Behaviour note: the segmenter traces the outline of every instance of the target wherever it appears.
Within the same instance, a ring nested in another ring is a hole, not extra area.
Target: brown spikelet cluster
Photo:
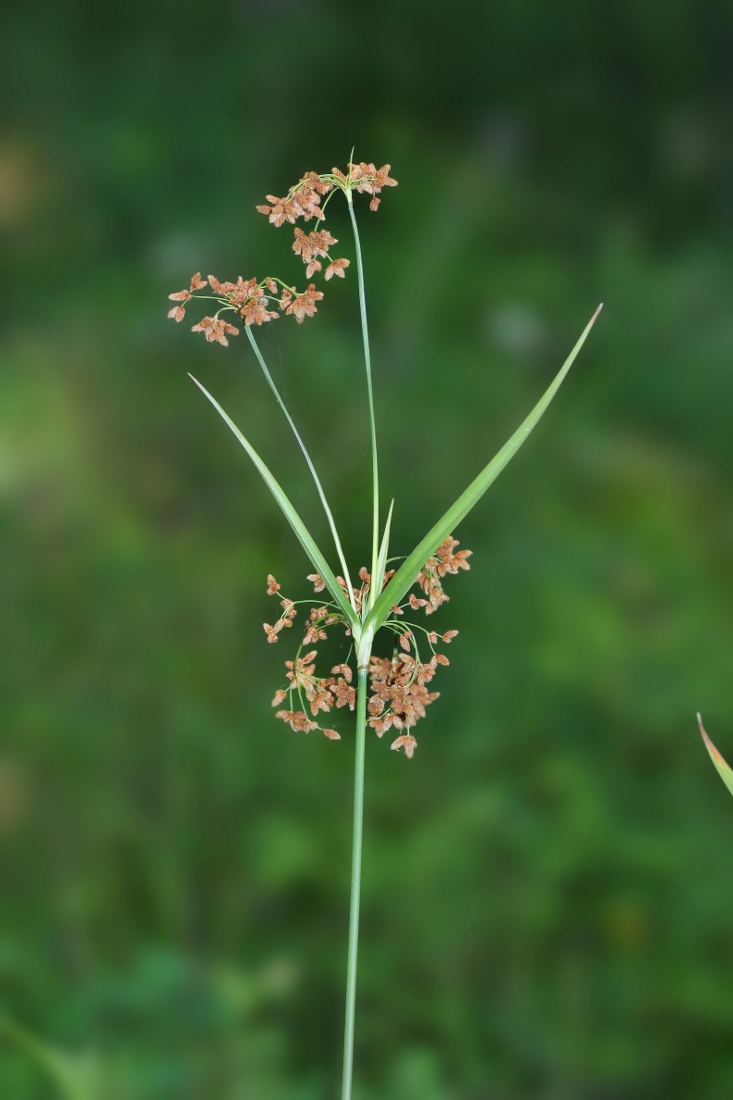
[[[449,536],[437,550],[435,556],[429,558],[417,578],[416,582],[426,596],[427,600],[409,598],[412,607],[425,606],[425,614],[431,614],[444,602],[449,599],[442,587],[442,580],[448,574],[457,574],[460,569],[466,570],[470,569],[467,559],[473,552],[469,550],[462,550],[455,553],[455,547],[459,545],[458,541]]]
[[[319,677],[316,673],[315,660],[318,652],[312,649],[301,656],[301,651],[304,647],[327,639],[326,627],[339,623],[347,625],[343,616],[334,605],[310,607],[303,637],[294,661],[285,661],[288,686],[277,690],[271,704],[278,708],[288,698],[291,708],[297,703],[297,709],[281,708],[276,713],[276,717],[282,719],[295,731],[309,732],[319,728],[328,739],[339,740],[341,735],[335,730],[323,727],[306,714],[309,709],[314,719],[320,713],[347,706],[352,712],[356,704],[356,691],[351,685],[353,674],[351,668],[345,664],[334,666],[329,677]],[[280,601],[282,613],[274,624],[263,623],[268,642],[277,642],[282,628],[292,627],[297,611],[295,602],[283,597]],[[276,595],[281,587],[271,573],[267,578],[267,595]],[[325,586],[317,573],[308,578],[313,581],[316,591],[322,591]]]
[[[459,634],[455,629],[440,634],[404,620],[405,608],[422,609],[429,615],[448,598],[443,591],[441,582],[447,574],[470,568],[467,560],[471,551],[456,551],[457,541],[450,536],[425,564],[415,580],[415,586],[429,598],[418,597],[412,592],[404,604],[392,607],[392,616],[384,623],[395,635],[392,657],[372,657],[369,666],[368,724],[380,738],[391,728],[400,732],[390,747],[395,750],[403,749],[409,759],[418,745],[412,730],[439,694],[428,687],[440,666],[448,666],[449,660],[436,646],[449,643]],[[318,714],[346,708],[353,712],[357,702],[357,688],[354,683],[354,669],[346,662],[333,666],[328,677],[316,673],[317,649],[301,650],[328,639],[327,628],[340,623],[348,637],[351,628],[336,604],[325,601],[308,609],[302,640],[294,660],[285,662],[287,684],[276,691],[271,705],[279,708],[275,714],[295,731],[306,732],[319,729],[331,740],[341,739],[338,731],[320,726]],[[281,630],[292,627],[297,614],[296,602],[280,597],[281,614],[274,624],[263,623],[268,642],[276,643]],[[359,571],[360,587],[351,590],[357,614],[364,608],[371,583],[370,573],[364,567]],[[316,596],[325,591],[326,584],[318,573],[308,575]],[[267,595],[278,595],[281,587],[273,575],[267,576]],[[426,642],[430,651],[429,659],[421,660],[420,648]],[[382,589],[394,573],[390,569],[382,579]],[[338,576],[337,581],[348,595],[348,585]]]
[[[316,303],[323,299],[323,293],[311,282],[302,291],[276,277],[243,279],[240,275],[236,282],[221,282],[211,274],[206,281],[198,271],[191,280],[189,287],[168,296],[176,304],[168,311],[168,317],[179,323],[185,318],[186,306],[193,298],[215,299],[219,307],[213,315],[208,315],[192,327],[192,331],[203,333],[207,341],[229,346],[227,336],[239,334],[239,328],[219,317],[222,312],[237,314],[245,326],[262,325],[284,315],[294,317],[299,324],[317,312]],[[352,191],[371,194],[370,209],[376,210],[380,201],[378,195],[384,187],[398,185],[389,175],[390,164],[377,169],[373,163],[348,164],[346,173],[335,168],[329,173],[307,172],[282,198],[267,194],[267,203],[256,207],[274,226],[294,225],[297,220],[322,222],[325,218],[325,208],[333,193],[340,191],[350,197]],[[308,281],[319,272],[327,282],[334,276],[344,278],[351,261],[345,258],[332,258],[330,250],[339,241],[323,228],[306,233],[297,225],[294,230],[293,252],[306,264],[305,276]],[[205,289],[214,293],[199,294]],[[325,272],[321,260],[326,262]]]

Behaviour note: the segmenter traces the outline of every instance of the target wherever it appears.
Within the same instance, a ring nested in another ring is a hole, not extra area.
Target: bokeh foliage
[[[607,309],[543,426],[457,534],[474,552],[472,573],[454,579],[439,625],[461,628],[412,763],[370,742],[358,1058],[363,1100],[728,1100],[733,1072],[732,807],[695,733],[698,708],[730,759],[733,502],[730,425],[733,385],[730,9],[722,4],[471,2],[464,5],[227,0],[216,7],[134,1],[120,6],[42,2],[3,13],[0,77],[8,118],[0,146],[3,329],[0,346],[0,673],[1,1009],[10,1019],[94,1066],[105,1100],[315,1100],[334,1092],[339,1068],[350,826],[350,746],[291,735],[268,711],[282,655],[263,641],[266,572],[306,596],[307,563],[243,456],[185,375],[192,369],[270,457],[300,510],[314,504],[297,455],[246,346],[211,347],[165,320],[166,296],[200,268],[226,279],[289,263],[290,239],[253,212],[267,190],[281,193],[303,170],[344,164],[354,142],[358,157],[391,163],[400,184],[376,215],[362,214],[386,494],[396,497],[394,540],[406,552],[528,411],[601,299]],[[356,567],[368,550],[368,444],[353,280],[330,288],[314,322],[272,325],[262,344],[321,464]],[[52,1093],[22,1053],[0,1046],[0,1096],[38,1100]]]

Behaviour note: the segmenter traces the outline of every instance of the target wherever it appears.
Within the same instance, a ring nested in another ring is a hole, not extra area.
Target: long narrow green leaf
[[[719,752],[706,733],[702,722],[701,715],[698,713],[697,717],[700,731],[709,754],[714,765],[720,776],[731,794],[733,794],[733,771]]]
[[[441,518],[431,529],[405,561],[376,602],[364,627],[374,626],[377,630],[388,615],[392,606],[399,603],[412,585],[422,566],[469,512],[516,453],[539,421],[552,400],[582,347],[602,307],[599,306],[554,380],[532,411],[503,447]]]
[[[317,573],[321,576],[333,597],[337,601],[352,627],[356,626],[356,620],[346,594],[338,583],[325,558],[287,496],[259,455],[219,404],[193,376],[189,375],[217,411],[247,452],[291,526]]]

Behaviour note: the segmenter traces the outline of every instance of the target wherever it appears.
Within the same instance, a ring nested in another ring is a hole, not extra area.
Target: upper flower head
[[[316,304],[324,296],[311,282],[304,291],[270,276],[260,280],[238,277],[236,282],[222,281],[210,274],[206,281],[198,271],[192,278],[189,287],[168,296],[175,304],[168,312],[168,317],[178,322],[184,318],[187,304],[202,290],[210,288],[221,305],[215,316],[205,316],[192,330],[203,333],[208,341],[228,345],[227,335],[237,335],[238,329],[218,317],[221,312],[235,311],[246,326],[261,325],[278,317],[280,312],[293,316],[299,324],[317,312]],[[372,162],[348,163],[346,173],[335,168],[329,173],[306,172],[287,192],[284,197],[268,194],[268,202],[257,207],[275,225],[294,224],[299,219],[324,221],[324,208],[335,189],[349,194],[353,192],[370,194],[370,206],[374,211],[379,204],[378,195],[384,187],[398,185],[389,175],[390,164],[378,168]],[[325,227],[307,233],[297,226],[294,230],[293,252],[300,256],[306,266],[306,280],[321,272],[327,282],[335,276],[343,279],[351,261],[345,258],[334,258],[329,250],[339,242]]]
[[[362,162],[357,165],[349,165],[352,185],[357,192],[365,192],[373,196],[369,206],[371,210],[376,211],[381,201],[377,196],[385,186],[398,186],[397,181],[391,178],[388,173],[392,165],[386,164],[377,170],[374,164]]]

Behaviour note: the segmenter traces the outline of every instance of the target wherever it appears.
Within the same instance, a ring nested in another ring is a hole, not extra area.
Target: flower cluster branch
[[[228,336],[239,335],[240,329],[219,315],[233,313],[247,326],[266,324],[282,315],[294,317],[299,324],[317,312],[317,303],[323,299],[323,294],[312,281],[302,290],[274,276],[221,282],[213,274],[204,279],[198,271],[191,279],[189,287],[168,296],[176,304],[168,311],[168,317],[179,323],[185,318],[187,304],[195,299],[215,300],[219,308],[192,326],[192,331],[204,333],[206,341],[228,346]],[[282,198],[267,194],[268,204],[257,205],[257,210],[267,216],[271,224],[278,227],[286,223],[294,225],[298,219],[325,221],[325,208],[332,195],[341,190],[351,202],[351,192],[371,194],[370,209],[376,210],[380,202],[379,194],[384,187],[398,185],[389,175],[390,164],[377,169],[373,163],[348,164],[346,173],[335,168],[329,173],[307,172]],[[293,252],[303,260],[307,281],[321,271],[326,282],[336,275],[343,279],[350,262],[347,258],[332,257],[330,249],[339,242],[326,228],[305,232],[297,225],[294,230]],[[206,294],[201,293],[204,289],[214,291]],[[328,262],[324,272],[322,260]]]

